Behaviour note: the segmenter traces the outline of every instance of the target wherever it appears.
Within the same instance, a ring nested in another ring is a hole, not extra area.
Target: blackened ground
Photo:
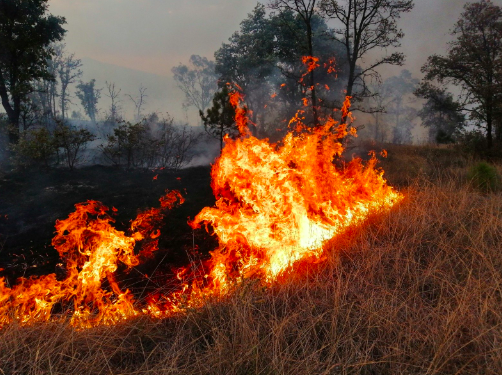
[[[139,210],[159,206],[159,198],[164,194],[166,189],[180,191],[186,199],[185,203],[167,213],[161,232],[159,248],[154,257],[125,276],[139,288],[149,284],[152,288],[170,275],[175,268],[187,264],[195,247],[199,253],[206,254],[217,246],[217,240],[203,229],[193,231],[187,224],[188,217],[193,218],[203,207],[214,205],[214,199],[210,186],[210,167],[198,167],[177,171],[126,171],[111,167],[93,166],[71,171],[62,169],[19,171],[4,175],[0,179],[0,277],[4,276],[11,283],[21,276],[41,275],[55,272],[56,264],[60,261],[57,253],[51,245],[56,220],[67,218],[70,213],[74,211],[74,204],[88,200],[97,200],[110,208],[114,207],[118,209],[115,228],[125,231]]]

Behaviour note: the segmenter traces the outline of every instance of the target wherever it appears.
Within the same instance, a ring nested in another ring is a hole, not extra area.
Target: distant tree
[[[59,41],[63,38],[65,31],[62,26],[65,22],[64,18],[51,15],[47,13],[48,5],[48,0],[10,0],[8,1],[0,1],[0,97],[10,123],[9,140],[11,144],[16,142],[19,138],[19,123],[22,102],[34,89],[34,82],[40,79],[53,79],[48,69],[48,61],[55,52],[50,46],[52,42]]]
[[[306,36],[308,51],[308,57],[311,58],[315,57],[314,53],[313,30],[313,20],[317,12],[316,5],[316,0],[271,0],[269,8],[278,10],[282,12],[287,11],[291,11],[297,14],[304,22],[306,30]],[[314,127],[319,126],[318,108],[318,104],[316,92],[315,68],[310,68],[309,70],[311,102],[313,117]]]
[[[60,86],[61,84],[60,95],[61,119],[64,121],[66,117],[66,112],[67,106],[71,103],[71,99],[70,94],[68,90],[70,85],[74,84],[77,80],[83,73],[81,69],[82,63],[80,59],[76,59],[74,53],[69,54],[64,51],[64,45],[63,47],[62,54],[60,63],[58,67],[57,73],[59,78]]]
[[[214,94],[217,89],[217,76],[215,72],[215,63],[204,57],[197,55],[191,55],[188,66],[181,64],[171,69],[173,75],[178,87],[182,90],[185,95],[185,101],[182,105],[186,108],[194,105],[198,111],[204,111],[210,104]]]
[[[98,111],[97,106],[99,100],[101,96],[101,89],[97,89],[95,86],[95,78],[86,83],[81,81],[76,87],[77,90],[76,93],[77,96],[80,100],[85,112],[94,124],[96,121],[96,115]]]
[[[135,120],[136,122],[140,122],[142,118],[142,114],[143,106],[145,105],[147,96],[146,93],[147,88],[145,88],[142,84],[138,90],[138,95],[134,97],[130,94],[126,94],[133,103],[135,107]]]
[[[321,0],[321,8],[324,15],[336,21],[339,25],[335,26],[336,42],[341,44],[345,49],[348,66],[348,77],[346,95],[358,100],[367,95],[367,78],[380,76],[375,69],[383,64],[402,65],[404,60],[404,53],[395,52],[378,57],[371,62],[367,62],[369,55],[378,56],[377,52],[385,51],[390,47],[399,47],[404,33],[397,26],[397,21],[402,13],[411,11],[414,5],[412,0]],[[364,67],[358,68],[361,64],[364,58],[365,62]]]
[[[121,102],[120,97],[121,89],[117,88],[113,82],[106,82],[107,93],[105,96],[109,97],[111,101],[110,107],[107,116],[106,121],[112,124],[112,125],[116,124],[120,117],[121,106],[120,104]]]
[[[453,95],[443,88],[439,88],[427,83],[422,83],[415,93],[419,97],[426,99],[424,106],[418,113],[423,125],[429,128],[429,137],[430,141],[438,143],[450,143],[454,142],[456,137],[465,126],[466,117],[461,111],[462,107],[461,104],[455,101]]]
[[[448,56],[432,55],[421,69],[425,74],[425,82],[431,82],[436,81],[441,84],[451,84],[462,88],[457,101],[461,103],[460,109],[470,114],[470,118],[486,130],[486,136],[488,148],[493,146],[493,127],[499,113],[498,105],[502,100],[502,9],[487,0],[483,0],[473,3],[467,3],[464,7],[464,11],[451,33],[456,39],[449,43]],[[496,140],[502,140],[502,129],[496,129]]]
[[[220,144],[220,152],[223,148],[223,142],[225,135],[234,135],[238,133],[238,130],[235,121],[235,109],[230,102],[230,92],[226,86],[219,91],[215,93],[212,103],[213,103],[212,107],[207,109],[206,114],[201,111],[199,113],[204,124],[205,129],[208,134],[219,140]]]
[[[400,75],[391,77],[385,82],[389,90],[388,90],[393,100],[387,105],[386,112],[393,117],[393,121],[394,125],[393,130],[393,143],[410,143],[412,139],[411,131],[414,125],[412,121],[417,115],[417,111],[414,106],[410,106],[416,99],[413,94],[419,82],[418,80],[413,78],[411,74],[408,70],[402,70]]]
[[[371,110],[370,112],[375,119],[375,128],[374,139],[382,141],[389,140],[395,143],[409,143],[412,139],[411,131],[414,125],[413,121],[417,115],[417,111],[413,105],[417,98],[413,95],[419,81],[412,77],[411,73],[407,70],[402,70],[399,76],[394,76],[390,77],[380,84],[368,87],[374,93],[368,98],[371,104]],[[389,139],[389,131],[392,137]]]

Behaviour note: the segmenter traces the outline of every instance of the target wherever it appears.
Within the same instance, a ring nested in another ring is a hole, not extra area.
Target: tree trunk
[[[489,111],[487,111],[487,145],[488,149],[491,149],[493,145],[492,130],[492,113]]]

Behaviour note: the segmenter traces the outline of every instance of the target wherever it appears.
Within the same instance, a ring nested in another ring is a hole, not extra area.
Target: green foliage
[[[491,192],[499,190],[501,186],[501,177],[496,168],[492,165],[488,163],[483,161],[476,164],[472,167],[470,169],[467,176],[475,188],[479,189],[480,191],[487,192]]]
[[[11,0],[0,2],[0,51],[0,73],[2,77],[0,81],[0,94],[4,108],[13,127],[9,135],[11,144],[16,142],[19,136],[18,126],[22,102],[29,93],[33,91],[33,84],[40,79],[53,79],[48,70],[48,62],[54,54],[54,50],[50,46],[53,42],[62,40],[65,32],[62,26],[65,22],[64,18],[47,14],[48,0]]]
[[[220,141],[220,152],[223,148],[223,140],[225,135],[235,135],[238,131],[235,122],[235,109],[230,102],[230,94],[228,89],[225,85],[219,92],[215,93],[213,100],[213,106],[207,109],[206,114],[200,111],[200,115],[207,133]]]
[[[86,114],[88,115],[92,122],[96,122],[96,115],[98,111],[97,104],[101,96],[101,89],[95,89],[95,78],[86,83],[81,81],[76,87],[77,91],[76,92],[77,97],[79,98]]]
[[[24,167],[32,165],[36,166],[41,165],[48,169],[55,161],[57,149],[53,134],[43,127],[41,128],[34,128],[22,133],[20,138],[17,144],[11,146],[14,152],[14,162],[16,165]]]
[[[12,147],[14,154],[14,161],[16,165],[24,167],[42,165],[46,168],[59,164],[64,164],[72,170],[82,159],[82,153],[86,149],[87,143],[92,141],[96,138],[92,133],[85,129],[77,129],[69,125],[59,122],[53,132],[44,127],[37,127],[31,128],[22,133],[18,143]]]
[[[292,117],[303,104],[302,99],[311,95],[309,77],[302,77],[306,72],[306,68],[302,61],[302,56],[309,55],[309,44],[305,20],[298,14],[290,10],[281,10],[280,12],[268,14],[264,5],[258,4],[245,20],[241,22],[239,31],[235,32],[215,53],[216,64],[215,69],[219,77],[220,86],[230,83],[239,85],[242,89],[251,115],[252,122],[258,125],[258,129],[265,129],[268,125],[264,119],[270,118],[270,122]],[[336,76],[346,71],[346,59],[341,45],[333,42],[332,32],[322,18],[314,13],[309,22],[311,27],[313,54],[319,58],[320,67],[315,70],[316,93],[319,99],[318,106],[323,108],[331,106],[342,99],[343,81]],[[332,59],[336,60],[336,73],[330,70]],[[326,84],[330,89],[325,91]],[[277,126],[273,124],[274,131]]]

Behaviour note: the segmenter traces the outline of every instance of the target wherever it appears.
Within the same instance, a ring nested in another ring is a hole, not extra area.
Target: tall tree
[[[185,101],[183,104],[185,108],[192,106],[196,107],[198,111],[204,111],[211,103],[213,96],[217,89],[217,76],[215,72],[215,63],[204,57],[197,55],[192,55],[189,61],[189,65],[185,65],[181,64],[171,69],[173,75],[178,87],[182,90],[185,95]]]
[[[121,110],[121,102],[120,97],[121,89],[117,88],[114,82],[109,82],[105,82],[108,93],[104,93],[106,97],[110,98],[111,102],[107,116],[106,121],[114,126],[119,119]]]
[[[271,0],[270,5],[271,9],[276,9],[282,12],[287,11],[296,12],[306,25],[306,35],[308,50],[308,58],[313,60],[314,56],[313,29],[312,25],[314,16],[316,15],[316,0]],[[310,79],[310,84],[313,118],[315,127],[319,125],[319,120],[317,110],[318,105],[316,91],[315,70],[312,66],[308,71]]]
[[[337,25],[335,29],[336,36],[335,41],[344,46],[349,68],[346,95],[359,100],[367,94],[367,77],[380,77],[375,69],[383,64],[402,65],[404,60],[404,54],[397,52],[380,56],[360,68],[362,60],[370,54],[374,56],[376,51],[385,51],[391,47],[399,47],[404,33],[397,27],[397,21],[402,13],[411,11],[414,5],[412,0],[322,0],[320,8],[326,16],[336,21]]]
[[[60,93],[60,97],[61,117],[64,122],[66,115],[66,111],[67,107],[71,102],[71,98],[70,94],[68,90],[70,85],[74,84],[77,80],[83,73],[81,69],[82,65],[81,60],[76,58],[74,53],[65,53],[63,45],[63,53],[57,72],[59,80],[61,86]]]
[[[12,128],[9,132],[9,143],[15,143],[19,138],[19,123],[22,102],[26,96],[34,90],[33,83],[39,79],[52,79],[48,69],[48,61],[54,52],[50,46],[52,42],[59,41],[63,38],[65,31],[62,26],[66,22],[63,17],[54,16],[48,13],[48,0],[11,0],[7,1],[0,1],[0,97]]]
[[[462,104],[461,109],[469,113],[471,118],[480,126],[485,128],[488,147],[491,148],[493,144],[493,126],[499,111],[497,105],[502,99],[502,9],[487,0],[482,0],[475,3],[467,3],[464,7],[464,11],[451,33],[456,39],[449,43],[449,50],[447,56],[434,55],[429,57],[427,63],[422,67],[422,71],[426,74],[424,79],[427,83],[436,80],[441,84],[454,84],[462,89],[457,101]],[[496,135],[499,141],[502,140],[502,131],[498,131]]]
[[[101,96],[101,89],[97,89],[95,86],[95,79],[93,79],[88,82],[80,82],[76,87],[77,91],[76,92],[77,97],[79,98],[86,114],[88,115],[92,122],[96,123],[96,115],[98,111],[97,106],[99,100]]]
[[[141,85],[138,90],[138,95],[134,97],[130,94],[126,94],[133,103],[135,108],[135,121],[139,123],[142,119],[142,114],[143,106],[145,105],[147,96],[146,93],[147,88],[142,85]]]
[[[273,90],[268,81],[275,67],[276,59],[274,55],[274,33],[271,27],[271,23],[267,17],[264,5],[258,4],[240,24],[240,30],[232,34],[228,42],[223,44],[215,53],[215,70],[219,77],[219,82],[222,87],[229,83],[237,84],[246,96],[246,100],[251,110],[252,122],[257,123],[259,117],[263,115],[265,105]]]

